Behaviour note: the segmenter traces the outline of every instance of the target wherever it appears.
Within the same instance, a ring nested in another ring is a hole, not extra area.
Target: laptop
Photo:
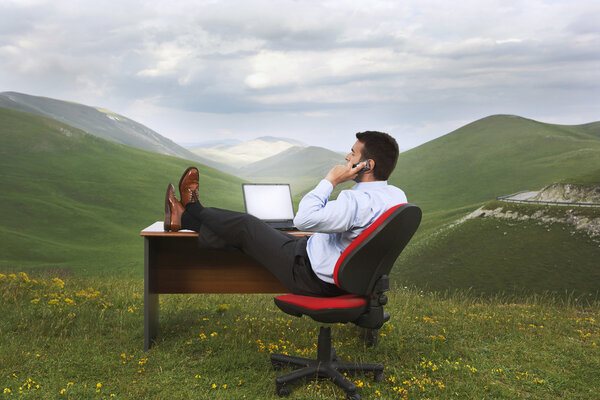
[[[250,214],[260,219],[275,229],[284,230],[292,230],[296,229],[293,223],[294,213],[290,185],[288,184],[242,184],[243,195],[246,213]]]

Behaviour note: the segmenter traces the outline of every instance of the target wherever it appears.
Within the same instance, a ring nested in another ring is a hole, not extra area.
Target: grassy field
[[[279,372],[271,370],[268,354],[274,351],[314,356],[319,324],[310,320],[291,317],[277,310],[269,295],[166,295],[161,297],[161,330],[157,344],[148,352],[143,351],[143,288],[141,280],[115,279],[87,279],[18,273],[0,277],[0,398],[47,399],[111,399],[190,399],[276,399],[274,380]],[[499,296],[480,300],[461,292],[443,296],[425,293],[415,289],[394,288],[390,293],[389,309],[393,318],[380,332],[380,344],[368,349],[358,337],[359,331],[352,325],[335,325],[333,331],[335,345],[342,359],[383,362],[386,366],[386,381],[374,383],[369,376],[352,376],[363,398],[448,399],[524,398],[547,399],[590,399],[600,397],[600,381],[596,378],[600,365],[600,306],[597,302],[583,306],[573,302],[531,296],[519,299]],[[315,399],[345,398],[342,391],[329,382],[316,381],[294,387],[290,398]]]

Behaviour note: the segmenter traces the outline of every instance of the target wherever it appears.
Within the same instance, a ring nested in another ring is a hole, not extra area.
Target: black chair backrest
[[[371,294],[376,281],[383,275],[388,275],[399,255],[408,243],[416,231],[421,221],[422,212],[416,205],[405,203],[390,208],[376,220],[351,243],[340,256],[336,264],[334,272],[334,280],[337,285],[348,292],[361,295]]]

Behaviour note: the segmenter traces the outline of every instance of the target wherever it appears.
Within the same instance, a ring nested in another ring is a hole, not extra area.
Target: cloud
[[[23,2],[0,0],[0,89],[20,91],[102,106],[123,113],[127,110],[151,127],[181,137],[196,134],[200,126],[208,132],[228,131],[241,137],[255,134],[314,135],[315,140],[336,142],[324,137],[350,130],[381,128],[412,129],[419,134],[408,135],[414,146],[422,139],[445,133],[436,129],[496,113],[515,113],[534,118],[563,118],[564,122],[589,122],[599,115],[600,55],[600,5],[590,1],[498,0],[448,2],[439,0],[403,1],[262,1],[141,1],[73,2],[65,0]],[[143,112],[142,103],[155,112]],[[168,115],[189,119],[186,123]]]

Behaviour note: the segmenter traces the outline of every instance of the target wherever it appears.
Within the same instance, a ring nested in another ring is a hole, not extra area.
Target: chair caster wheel
[[[383,371],[378,371],[374,373],[374,381],[377,382],[381,382],[385,380],[385,376]]]
[[[286,397],[290,395],[291,393],[291,389],[286,384],[276,385],[276,392],[279,397]]]
[[[359,394],[357,393],[350,394],[350,392],[347,396],[347,400],[361,400],[361,398]]]

